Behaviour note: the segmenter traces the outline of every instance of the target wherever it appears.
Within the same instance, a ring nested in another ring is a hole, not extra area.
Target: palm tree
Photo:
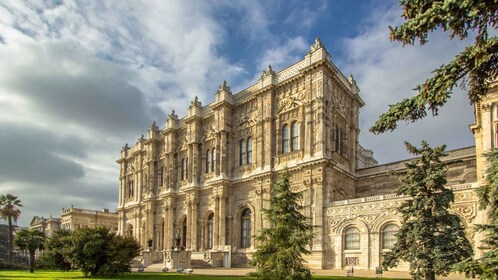
[[[0,215],[1,219],[8,221],[9,229],[9,244],[8,248],[9,252],[8,257],[9,255],[9,262],[13,262],[13,221],[16,222],[22,212],[17,207],[22,207],[21,202],[18,197],[11,194],[0,194]]]
[[[16,233],[16,237],[15,242],[19,249],[24,250],[28,250],[29,254],[29,268],[31,273],[33,273],[35,265],[35,253],[37,249],[42,249],[45,242],[45,235],[44,233],[34,229],[28,230],[22,230]]]

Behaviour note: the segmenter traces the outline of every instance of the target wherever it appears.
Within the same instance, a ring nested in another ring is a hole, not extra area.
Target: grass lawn
[[[40,279],[44,280],[51,279],[93,279],[97,280],[110,279],[146,279],[150,280],[161,279],[172,280],[181,279],[198,280],[205,279],[212,280],[216,279],[231,280],[253,280],[257,278],[243,276],[237,277],[212,276],[190,275],[171,273],[133,273],[118,277],[112,278],[85,278],[81,272],[77,271],[66,272],[37,270],[33,273],[29,273],[29,271],[23,271],[17,270],[15,271],[10,270],[6,271],[0,271],[0,279]],[[337,280],[344,279],[355,280],[376,279],[374,278],[350,277],[326,276],[316,276],[312,279],[329,280]],[[390,278],[381,278],[385,280]],[[395,278],[390,280],[396,280]]]

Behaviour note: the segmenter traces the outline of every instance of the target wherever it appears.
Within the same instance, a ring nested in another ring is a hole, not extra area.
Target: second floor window
[[[286,124],[285,124],[282,129],[282,153],[286,153],[289,152],[289,126]]]
[[[183,158],[181,162],[181,180],[186,180],[188,176],[188,158]]]
[[[206,173],[213,171],[211,169],[211,167],[212,155],[210,150],[208,149],[206,152],[206,160],[205,169]]]
[[[214,172],[216,167],[216,148],[213,148],[211,151],[211,172]]]
[[[240,165],[244,165],[246,162],[246,143],[245,139],[241,139],[243,140],[240,140],[240,161]]]
[[[291,126],[291,151],[295,151],[298,150],[299,146],[299,131],[298,124],[297,122],[293,122]]]
[[[252,147],[252,137],[247,137],[249,138],[240,140],[240,150],[239,165],[250,164],[252,163],[253,150]]]

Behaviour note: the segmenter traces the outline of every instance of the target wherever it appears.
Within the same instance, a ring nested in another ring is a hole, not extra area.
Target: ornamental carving
[[[251,118],[246,115],[243,119],[239,121],[239,123],[236,128],[238,132],[239,131],[244,129],[249,128],[257,124],[257,122],[256,120]]]
[[[289,97],[282,100],[278,103],[278,108],[277,113],[282,113],[302,106],[304,104],[299,100],[304,98],[304,94],[303,92],[295,96],[289,96]]]

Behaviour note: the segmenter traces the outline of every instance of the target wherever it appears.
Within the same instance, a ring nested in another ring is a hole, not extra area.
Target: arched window
[[[184,218],[182,226],[182,235],[181,246],[184,248],[186,248],[187,240],[187,218]]]
[[[212,160],[211,155],[211,151],[208,149],[206,152],[206,157],[205,172],[207,173],[212,171],[211,168],[211,162]]]
[[[283,127],[282,132],[282,153],[286,153],[289,152],[289,128],[287,124],[286,123]]]
[[[360,248],[360,234],[359,230],[355,227],[350,227],[346,229],[345,234],[345,250],[359,250]]]
[[[244,248],[249,248],[251,245],[251,211],[248,207],[242,211],[241,218],[241,247]]]
[[[252,137],[249,137],[247,140],[247,162],[248,164],[252,163]]]
[[[291,151],[294,151],[299,149],[299,133],[298,124],[297,122],[293,122],[291,126]]]
[[[384,227],[384,228],[382,232],[382,249],[392,249],[397,241],[396,235],[399,229],[398,225],[393,224],[389,224]]]
[[[216,150],[214,147],[211,152],[212,156],[211,155],[212,160],[211,165],[211,172],[214,172],[216,167]]]
[[[208,249],[212,249],[213,247],[213,226],[214,214],[212,213],[208,216],[207,223],[207,247]]]
[[[246,156],[246,142],[243,138],[241,141],[240,139],[240,161],[240,165],[244,165],[246,162],[247,161]]]

